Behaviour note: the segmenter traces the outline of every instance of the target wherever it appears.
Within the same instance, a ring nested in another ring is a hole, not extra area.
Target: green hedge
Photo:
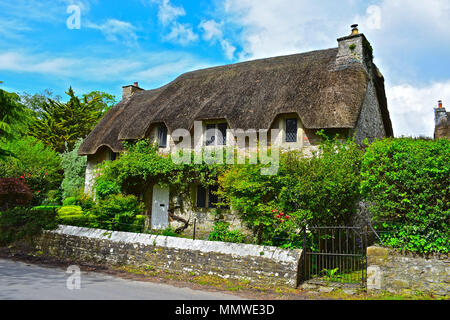
[[[449,252],[450,242],[450,208],[449,204],[450,186],[450,141],[445,139],[433,141],[429,140],[416,140],[408,138],[387,139],[371,144],[364,156],[361,171],[361,195],[371,204],[369,209],[374,215],[373,219],[378,229],[386,232],[380,232],[384,244],[399,249],[424,253],[435,252]]]
[[[83,213],[81,206],[69,205],[70,206],[65,206],[61,207],[58,211],[59,216],[68,216],[79,215]]]
[[[17,207],[0,213],[0,246],[5,246],[19,240],[32,241],[34,237],[40,235],[45,230],[51,230],[57,228],[57,218],[55,212],[48,210],[33,210],[29,208],[21,207]]]
[[[74,214],[76,215],[60,216],[59,215],[58,222],[59,224],[65,225],[83,227],[90,227],[90,217],[84,214]]]

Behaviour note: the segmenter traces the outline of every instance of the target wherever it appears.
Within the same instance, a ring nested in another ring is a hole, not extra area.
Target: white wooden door
[[[153,186],[153,193],[152,197],[153,201],[152,207],[151,222],[151,229],[166,229],[169,225],[168,217],[169,199],[169,188],[162,188],[158,185]]]

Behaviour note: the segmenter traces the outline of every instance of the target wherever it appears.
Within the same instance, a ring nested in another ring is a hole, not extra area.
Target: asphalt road
[[[0,300],[117,300],[231,300],[240,298],[232,295],[215,292],[209,292],[176,287],[165,284],[129,280],[98,273],[80,271],[79,283],[75,273],[66,273],[65,269],[38,266],[10,260],[0,259]],[[68,286],[74,288],[69,290]],[[76,289],[78,284],[80,288]]]

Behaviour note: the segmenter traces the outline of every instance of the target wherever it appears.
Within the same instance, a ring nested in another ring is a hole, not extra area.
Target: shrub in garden
[[[281,158],[279,177],[280,192],[279,194],[280,208],[286,213],[295,218],[298,222],[305,221],[310,225],[332,226],[337,225],[348,225],[357,208],[356,204],[360,199],[359,187],[360,183],[360,168],[363,152],[358,144],[351,140],[342,141],[335,139],[325,139],[319,147],[319,151],[314,157],[308,158],[301,157],[301,154],[294,152],[284,154]]]
[[[75,197],[70,197],[66,198],[63,202],[63,206],[66,206],[75,205],[77,200]]]
[[[6,210],[13,207],[18,206],[23,206],[28,204],[32,200],[33,195],[30,189],[23,179],[13,178],[0,178],[0,209]]]
[[[81,213],[83,214],[77,214],[58,216],[58,223],[64,225],[82,227],[90,227],[90,218],[88,215]]]
[[[31,210],[35,210],[40,211],[40,210],[49,211],[53,211],[57,212],[60,207],[61,206],[55,206],[45,205],[41,205],[43,206],[38,206],[31,208]]]
[[[373,214],[373,218],[377,228],[390,232],[381,232],[380,234],[385,245],[404,250],[426,253],[433,252],[449,252],[450,240],[450,141],[445,139],[431,141],[402,138],[400,139],[388,139],[375,142],[368,148],[363,160],[361,172],[362,179],[361,186],[361,192],[364,198],[370,203],[369,209]]]
[[[68,150],[61,155],[61,166],[64,171],[64,178],[62,182],[61,187],[63,191],[63,197],[74,197],[78,192],[84,186],[87,157],[78,155],[78,150],[82,142],[82,138],[76,142],[73,150],[70,151]]]
[[[1,174],[6,177],[21,177],[29,187],[33,194],[32,205],[38,205],[42,203],[46,197],[48,191],[58,189],[62,180],[62,170],[60,166],[61,159],[59,154],[45,146],[42,142],[32,137],[24,136],[22,138],[10,141],[5,144],[6,148],[14,155],[0,160],[0,166]]]
[[[56,213],[52,210],[34,210],[24,207],[16,207],[12,209],[4,211],[0,214],[0,246],[6,246],[16,241],[23,240],[31,242],[35,236],[37,236],[41,234],[43,230],[51,230],[57,227]]]
[[[90,196],[83,193],[80,193],[76,196],[75,201],[75,205],[77,205],[81,207],[84,212],[88,212],[90,210],[95,206],[95,202],[94,201]]]
[[[57,210],[58,214],[58,223],[65,225],[84,227],[90,227],[90,218],[88,214],[84,212],[80,206],[72,205],[68,205],[62,207]]]
[[[131,195],[126,196],[119,194],[117,195],[113,195],[99,201],[97,205],[91,209],[90,213],[91,223],[91,227],[110,230],[123,231],[133,231],[133,224],[136,220],[136,216],[140,214],[144,211],[144,207],[142,203],[140,203],[136,197]]]
[[[215,222],[213,231],[209,234],[208,240],[213,241],[219,241],[235,243],[241,243],[245,242],[245,235],[239,230],[231,230],[230,232],[229,228],[230,224],[226,222],[222,221],[219,221]]]
[[[80,206],[70,205],[68,206],[64,206],[58,209],[58,212],[59,216],[64,216],[79,215],[83,213],[83,211],[81,207]]]
[[[56,189],[58,190],[51,190],[47,192],[46,197],[42,203],[44,205],[61,205],[62,201],[62,193],[60,189]]]
[[[279,244],[296,247],[299,243],[297,235],[306,224],[313,225],[346,225],[356,211],[356,204],[359,199],[359,185],[360,179],[359,172],[362,152],[358,145],[352,141],[341,141],[334,139],[327,139],[320,146],[319,151],[313,158],[305,158],[299,151],[289,151],[281,154],[278,175],[264,176],[260,174],[261,165],[236,165],[231,167],[220,176],[219,180],[220,188],[219,192],[220,196],[254,232],[258,244],[264,243],[271,244]],[[290,217],[289,221],[281,223],[274,211],[279,210]]]
[[[96,195],[97,195],[99,199],[104,199],[108,197],[109,196],[120,193],[121,189],[118,183],[111,179],[110,180],[108,176],[101,176],[97,178],[95,185]]]

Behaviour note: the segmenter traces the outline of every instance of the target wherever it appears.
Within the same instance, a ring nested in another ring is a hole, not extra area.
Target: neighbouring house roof
[[[297,113],[306,129],[332,128],[354,128],[357,123],[369,81],[369,76],[361,63],[354,63],[342,68],[334,68],[338,49],[336,48],[299,54],[263,59],[206,69],[185,73],[160,89],[137,91],[128,99],[119,103],[106,114],[85,140],[79,150],[80,155],[94,154],[100,146],[106,145],[116,153],[124,150],[121,140],[133,140],[143,138],[151,125],[157,123],[165,123],[170,131],[180,128],[191,130],[195,120],[226,119],[232,129],[269,129],[278,114]],[[374,71],[374,81],[387,135],[392,131],[384,89],[384,78],[375,66]]]

